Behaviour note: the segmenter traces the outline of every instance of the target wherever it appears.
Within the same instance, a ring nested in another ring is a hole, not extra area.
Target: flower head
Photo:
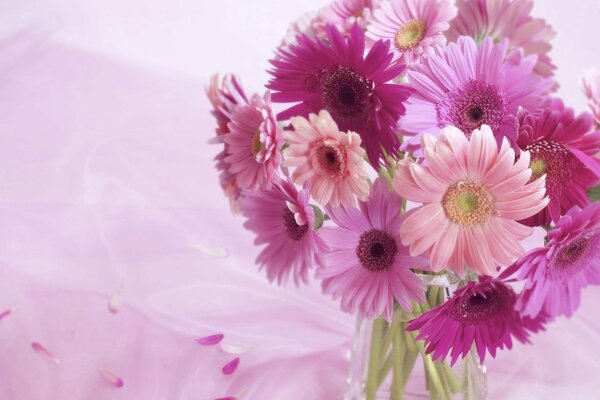
[[[521,222],[531,226],[549,225],[552,221],[556,222],[563,214],[574,206],[585,207],[589,202],[586,191],[600,180],[600,162],[594,158],[600,149],[600,131],[591,132],[593,127],[593,117],[586,113],[575,116],[573,109],[565,108],[561,100],[547,101],[547,106],[544,110],[534,114],[525,112],[520,115],[520,126],[517,144],[521,149],[530,153],[530,166],[533,172],[532,180],[546,174],[546,191],[550,199],[549,205],[539,213]]]
[[[283,144],[283,138],[270,105],[270,95],[268,92],[262,97],[255,95],[251,97],[248,104],[237,107],[231,113],[231,122],[228,123],[229,133],[222,137],[227,146],[225,160],[229,164],[228,172],[236,176],[236,185],[243,189],[257,190],[261,188],[269,188],[282,159],[280,151]]]
[[[276,281],[280,284],[287,282],[292,275],[295,283],[307,282],[309,268],[319,260],[319,254],[324,248],[324,243],[315,230],[315,214],[309,203],[309,194],[307,189],[298,191],[290,181],[276,180],[270,189],[266,189],[256,192],[244,191],[240,203],[240,209],[247,220],[244,225],[248,229],[256,233],[255,245],[266,245],[257,258],[257,263],[266,270],[269,281]]]
[[[389,51],[389,43],[377,41],[367,55],[363,56],[365,44],[364,31],[355,24],[349,37],[345,38],[334,26],[328,24],[327,29],[327,42],[302,35],[297,36],[298,45],[290,45],[289,50],[280,49],[272,63],[275,68],[269,71],[273,77],[267,87],[275,91],[272,96],[274,102],[300,102],[278,115],[279,119],[286,119],[296,116],[306,116],[310,113],[316,113],[323,109],[328,111],[342,131],[353,131],[360,135],[370,161],[374,165],[378,165],[383,147],[388,154],[395,153],[400,144],[395,132],[397,120],[406,111],[403,104],[412,91],[408,86],[388,82],[402,73],[404,66],[391,63],[393,55]]]
[[[588,285],[600,285],[600,203],[594,203],[584,208],[574,207],[558,221],[556,228],[547,233],[549,240],[545,247],[533,249],[520,259],[509,270],[506,274],[514,273],[517,278],[526,281],[524,289],[519,299],[518,306],[525,315],[535,317],[541,313],[545,313],[552,317],[563,315],[570,317],[579,306],[581,289]]]
[[[394,188],[400,195],[423,205],[409,212],[401,229],[402,240],[405,245],[410,245],[410,254],[417,255],[428,252],[431,258],[432,270],[449,269],[462,276],[465,266],[476,272],[495,276],[497,265],[508,265],[523,254],[524,250],[519,241],[530,235],[532,229],[515,222],[535,214],[549,204],[545,194],[545,176],[530,182],[529,153],[523,151],[515,163],[515,153],[505,139],[499,149],[489,126],[484,126],[479,130],[474,130],[469,140],[460,130],[453,127],[444,128],[439,140],[427,134],[423,140],[424,161],[422,165],[407,159],[401,161],[394,177]]]
[[[425,341],[427,354],[433,353],[432,359],[445,359],[449,354],[453,365],[461,356],[465,357],[474,344],[480,359],[483,363],[487,352],[494,358],[497,349],[512,348],[512,337],[523,343],[529,343],[529,333],[543,330],[543,318],[532,319],[527,317],[522,317],[515,308],[517,297],[513,289],[500,280],[485,278],[478,283],[472,281],[456,291],[445,303],[429,311],[408,323],[407,330],[412,331],[419,331],[417,338]]]
[[[342,32],[346,35],[350,34],[355,23],[364,29],[368,20],[371,16],[373,11],[379,3],[379,0],[334,0],[333,2],[319,10],[315,23],[316,29],[324,33],[328,24],[333,24]]]
[[[367,37],[375,40],[382,39],[391,41],[393,50],[396,58],[401,58],[404,63],[409,65],[419,63],[421,57],[434,53],[434,45],[447,43],[443,33],[449,26],[449,21],[456,16],[456,8],[449,0],[386,0],[381,3],[380,8],[375,10],[368,26]]]
[[[373,185],[368,201],[359,203],[360,209],[345,207],[334,209],[328,209],[328,214],[337,227],[322,227],[321,233],[329,248],[324,255],[322,268],[317,271],[317,277],[322,278],[324,291],[342,299],[341,303],[344,310],[350,312],[358,311],[367,318],[374,318],[382,315],[391,321],[395,299],[404,310],[412,311],[412,301],[425,301],[423,283],[409,268],[427,268],[428,260],[423,257],[413,257],[408,254],[408,249],[400,242],[400,227],[404,218],[400,214],[401,198],[389,190],[385,181],[379,178]]]
[[[542,19],[534,18],[530,16],[534,1],[528,0],[457,0],[458,16],[451,22],[451,26],[446,35],[450,41],[455,41],[461,36],[470,36],[479,42],[488,36],[497,42],[507,38],[509,45],[509,51],[520,49],[527,55],[534,55],[538,57],[533,72],[546,78],[552,76],[556,68],[552,63],[548,54],[552,48],[550,41],[555,35],[554,30]]]
[[[581,84],[584,92],[588,100],[588,105],[595,119],[596,124],[600,125],[600,72],[595,68],[590,68],[585,71],[584,75],[581,80]]]
[[[248,99],[237,76],[229,74],[220,79],[218,75],[213,75],[210,80],[210,84],[206,89],[206,94],[213,107],[211,114],[215,117],[217,124],[216,132],[217,136],[211,139],[210,143],[223,145],[223,150],[215,157],[216,167],[219,172],[219,178],[222,189],[230,201],[231,208],[234,210],[238,209],[236,203],[241,191],[236,182],[236,175],[229,172],[229,163],[225,161],[227,154],[227,145],[224,141],[222,137],[230,132],[228,125],[231,120],[232,111],[239,106],[248,104]]]
[[[484,125],[490,125],[500,144],[502,137],[507,137],[512,145],[516,138],[518,128],[517,113],[520,107],[533,112],[542,106],[543,99],[541,95],[549,85],[546,81],[531,73],[535,64],[535,57],[518,58],[514,57],[509,60],[505,60],[508,48],[507,40],[495,45],[491,38],[484,39],[479,48],[473,38],[461,37],[458,42],[436,47],[438,54],[427,57],[422,64],[415,66],[414,70],[408,72],[409,81],[417,91],[406,103],[407,110],[406,115],[400,122],[401,128],[412,135],[427,133],[436,135],[444,126],[455,126],[467,135]]]
[[[361,143],[360,136],[353,132],[344,133],[339,131],[337,126],[327,111],[323,110],[318,115],[310,114],[308,120],[303,117],[295,117],[290,120],[294,129],[285,133],[286,140],[289,145],[284,151],[285,165],[296,167],[291,178],[300,185],[310,181],[311,193],[312,197],[321,204],[336,207],[341,204],[348,205],[355,205],[355,197],[365,201],[369,191],[368,175],[364,167],[365,150],[360,147]]]

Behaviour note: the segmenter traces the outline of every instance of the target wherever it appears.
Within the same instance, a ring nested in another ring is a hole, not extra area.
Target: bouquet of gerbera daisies
[[[216,158],[222,186],[234,210],[246,216],[245,227],[256,234],[256,244],[264,247],[256,260],[271,281],[307,283],[311,270],[320,281],[324,292],[340,299],[343,310],[359,314],[361,332],[368,332],[368,348],[363,354],[355,347],[348,398],[374,399],[385,390],[386,398],[399,399],[411,391],[409,378],[416,373],[417,359],[422,359],[423,388],[434,399],[450,399],[457,395],[478,399],[485,397],[483,360],[516,341],[524,342],[559,315],[570,316],[577,309],[582,287],[600,283],[600,204],[589,202],[600,179],[600,163],[595,157],[600,148],[600,76],[591,69],[582,82],[596,120],[590,113],[577,114],[551,93],[558,87],[549,53],[553,30],[542,20],[530,16],[532,1],[526,0],[351,0],[338,0],[316,13],[307,14],[293,24],[272,58],[266,93],[248,95],[235,75],[213,78],[207,90],[218,126],[215,140],[223,149]],[[527,252],[522,244],[535,230],[546,233],[545,242]],[[451,367],[465,358],[463,373]]]

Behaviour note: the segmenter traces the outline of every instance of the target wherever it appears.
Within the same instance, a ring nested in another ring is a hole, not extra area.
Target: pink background
[[[304,12],[323,5],[325,1],[122,1],[26,0],[0,3],[0,311],[18,306],[17,311],[0,320],[0,399],[20,400],[61,399],[211,399],[243,392],[242,399],[340,399],[354,318],[341,313],[336,304],[320,294],[317,287],[287,290],[268,285],[252,264],[256,252],[238,217],[231,216],[218,186],[211,159],[218,149],[205,143],[214,131],[203,89],[208,75],[218,71],[239,73],[247,87],[259,91],[266,78],[267,60],[291,21]],[[585,291],[578,316],[550,325],[547,332],[533,338],[534,346],[519,346],[489,362],[491,399],[595,399],[599,390],[600,324],[596,319],[600,288]],[[577,83],[582,68],[600,63],[596,40],[600,32],[600,8],[595,1],[545,1],[537,2],[534,14],[546,17],[558,32],[552,56],[559,68],[560,95],[580,111],[586,105]],[[193,339],[217,332],[226,333],[226,344],[243,348],[240,367],[232,376],[222,376],[220,368],[236,356],[214,347],[199,347]],[[118,390],[97,372],[102,366],[123,377],[126,385]],[[62,361],[58,366],[31,350],[31,342],[39,342]],[[108,303],[120,292],[125,302],[114,313],[108,312]]]

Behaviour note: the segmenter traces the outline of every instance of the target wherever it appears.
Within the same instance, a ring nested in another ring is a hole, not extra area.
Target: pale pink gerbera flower
[[[238,209],[236,203],[242,190],[237,186],[235,174],[229,172],[230,165],[224,160],[227,155],[227,146],[222,137],[230,132],[228,126],[234,109],[239,106],[248,104],[248,99],[237,76],[229,74],[220,79],[218,75],[212,75],[209,85],[206,89],[207,96],[213,107],[211,113],[215,118],[217,125],[216,132],[217,136],[211,139],[208,143],[215,144],[219,144],[223,146],[223,150],[215,157],[216,167],[219,172],[219,178],[221,186],[224,192],[229,199],[232,210]]]
[[[594,203],[583,209],[574,207],[558,221],[556,228],[548,233],[548,242],[545,247],[533,249],[524,256],[513,266],[507,270],[507,275],[514,273],[518,279],[526,281],[524,289],[517,304],[524,314],[534,317],[543,312],[552,317],[563,315],[570,317],[579,306],[581,289],[588,285],[600,285],[600,203]]]
[[[533,72],[544,77],[551,77],[556,68],[552,63],[548,54],[552,48],[550,41],[555,35],[554,30],[542,19],[529,16],[533,6],[533,1],[529,0],[457,0],[458,16],[451,22],[451,26],[446,35],[450,41],[455,41],[461,36],[469,36],[480,42],[486,37],[490,37],[497,42],[507,38],[509,42],[509,50],[522,49],[525,55],[537,55],[537,63]]]
[[[357,24],[364,29],[373,11],[379,3],[379,0],[334,0],[333,2],[319,10],[315,23],[315,29],[321,32],[325,32],[326,25],[333,24],[346,35],[350,35],[353,25]]]
[[[235,108],[231,114],[231,121],[228,125],[230,132],[223,137],[227,147],[225,160],[229,165],[228,171],[236,176],[236,182],[239,188],[255,190],[270,187],[272,181],[282,160],[280,150],[283,144],[283,138],[270,104],[270,95],[268,91],[263,97],[256,95],[250,98],[249,103]]]
[[[401,143],[396,134],[396,123],[405,110],[403,103],[413,91],[406,85],[396,84],[391,81],[404,71],[404,65],[392,64],[392,55],[389,51],[389,44],[379,40],[364,56],[365,42],[364,31],[356,24],[349,37],[345,38],[333,25],[327,25],[327,42],[302,35],[297,37],[298,45],[291,45],[289,50],[280,49],[277,54],[277,58],[271,61],[275,69],[268,71],[273,77],[267,86],[273,90],[273,102],[296,103],[277,116],[283,120],[298,116],[306,117],[311,113],[317,113],[323,109],[328,111],[342,131],[353,131],[360,135],[370,161],[372,165],[379,166],[383,148],[387,154],[396,154]]]
[[[421,57],[434,53],[433,45],[446,43],[446,39],[443,33],[449,26],[449,22],[456,14],[456,8],[449,0],[386,0],[375,10],[368,26],[367,37],[375,40],[382,39],[391,41],[396,58],[401,58],[404,63],[411,65],[419,62]]]
[[[539,213],[521,222],[530,226],[548,225],[574,206],[585,207],[589,202],[586,191],[600,180],[600,161],[594,157],[600,150],[600,131],[593,131],[594,125],[592,116],[586,112],[576,117],[572,109],[564,107],[562,100],[548,100],[546,109],[536,114],[524,113],[520,114],[520,128],[517,143],[518,147],[530,153],[531,161],[530,166],[533,172],[532,180],[546,174],[546,191],[550,199],[549,205]]]
[[[520,107],[532,111],[539,109],[544,101],[542,96],[549,84],[532,73],[536,57],[529,57],[518,60],[505,61],[508,48],[507,40],[495,45],[490,38],[485,39],[479,48],[473,39],[466,37],[460,37],[458,42],[436,47],[438,54],[430,56],[408,73],[408,79],[416,91],[406,102],[407,111],[405,116],[400,122],[400,127],[411,135],[426,133],[437,135],[440,129],[446,126],[455,126],[468,136],[474,130],[485,124],[490,126],[500,142],[502,137],[507,137],[512,145],[516,139],[518,127],[517,113]],[[413,143],[418,144],[418,138]]]
[[[394,187],[401,197],[424,204],[408,213],[401,230],[403,244],[410,245],[411,255],[418,255],[426,252],[430,253],[432,270],[438,271],[443,269],[452,270],[462,276],[465,266],[475,272],[495,275],[497,265],[508,265],[525,252],[519,241],[530,235],[533,229],[515,222],[537,213],[549,203],[545,195],[545,180],[543,176],[529,183],[531,172],[529,168],[530,154],[523,151],[515,163],[515,152],[504,139],[499,150],[491,129],[486,125],[479,130],[474,130],[469,140],[460,130],[453,127],[444,129],[439,140],[427,134],[422,143],[425,161],[422,165],[407,159],[401,161],[394,179]]]
[[[464,358],[475,344],[481,362],[485,361],[486,352],[495,357],[497,349],[512,348],[512,337],[523,343],[529,343],[529,333],[544,330],[545,318],[541,317],[534,319],[521,316],[515,308],[517,296],[511,287],[497,279],[484,278],[478,283],[471,281],[465,286],[457,290],[446,302],[408,323],[407,330],[412,331],[419,331],[417,338],[425,341],[427,354],[433,353],[432,358],[436,360],[444,360],[450,354],[452,366],[460,357]]]
[[[584,73],[584,75],[581,80],[581,84],[584,92],[588,100],[588,105],[591,111],[595,118],[596,124],[600,125],[600,72],[595,68],[588,68]]]
[[[284,135],[289,146],[284,151],[285,166],[296,167],[292,175],[293,180],[301,185],[309,181],[313,198],[321,204],[336,207],[340,205],[352,205],[356,203],[355,197],[365,200],[369,191],[368,175],[364,167],[365,150],[361,148],[361,140],[359,135],[353,132],[344,133],[340,131],[328,112],[323,109],[318,115],[310,114],[308,120],[302,117],[295,117],[290,120],[294,131],[287,131]]]
[[[297,285],[301,282],[307,283],[308,271],[312,265],[318,262],[320,253],[325,247],[324,243],[315,230],[315,213],[309,203],[309,194],[307,189],[298,191],[291,182],[278,180],[273,183],[272,188],[256,192],[244,191],[240,200],[240,209],[247,218],[244,227],[256,233],[255,245],[266,245],[257,258],[257,263],[266,270],[269,281],[276,281],[280,284],[287,282],[291,275]]]
[[[404,218],[400,213],[402,199],[388,189],[386,181],[378,178],[373,185],[367,202],[360,202],[360,209],[345,207],[334,209],[328,209],[328,214],[338,227],[322,227],[321,234],[330,249],[324,255],[322,268],[317,270],[317,277],[323,278],[323,287],[325,292],[342,299],[341,304],[344,310],[350,312],[358,311],[367,318],[373,318],[383,315],[386,319],[391,320],[394,308],[394,299],[405,310],[412,311],[412,301],[425,302],[424,285],[410,269],[428,267],[428,262],[426,258],[410,256],[406,247],[400,243],[400,227]]]

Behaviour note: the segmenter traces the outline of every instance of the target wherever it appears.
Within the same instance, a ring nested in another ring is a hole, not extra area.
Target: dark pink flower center
[[[468,295],[464,294],[457,307],[452,309],[452,315],[454,319],[460,320],[475,324],[500,316],[509,312],[513,309],[514,303],[514,296],[512,296],[509,288],[495,285],[489,287],[482,291]]]
[[[294,217],[294,213],[286,207],[284,210],[284,214],[283,217],[288,236],[293,240],[297,241],[301,239],[305,235],[308,230],[308,224],[298,225]]]
[[[474,80],[471,80],[461,87],[447,93],[445,97],[437,104],[437,108],[439,120],[439,127],[444,127],[449,125],[457,127],[469,137],[473,130],[478,129],[485,124],[490,126],[494,132],[501,126],[506,110],[505,100],[503,95],[494,85]]]
[[[575,262],[579,260],[584,253],[588,246],[589,242],[589,238],[581,237],[576,239],[564,246],[560,248],[556,254],[555,265],[560,268],[568,268],[572,266]]]
[[[350,126],[354,125],[368,117],[370,106],[370,97],[372,90],[372,83],[367,79],[348,67],[339,66],[335,69],[325,74],[321,84],[321,92],[322,100],[327,110],[344,130]]]
[[[341,145],[334,145],[322,144],[317,150],[316,154],[318,166],[322,173],[332,179],[342,179],[346,174],[346,153]]]
[[[560,196],[565,188],[569,186],[572,178],[573,172],[578,162],[571,152],[565,148],[562,144],[546,140],[538,140],[528,145],[524,150],[529,151],[531,160],[530,167],[533,171],[531,180],[534,180],[546,173],[546,186],[547,192],[551,197]]]
[[[396,239],[384,230],[372,229],[363,233],[360,237],[356,252],[357,256],[363,267],[372,272],[386,271],[393,265],[394,259],[398,249]]]

